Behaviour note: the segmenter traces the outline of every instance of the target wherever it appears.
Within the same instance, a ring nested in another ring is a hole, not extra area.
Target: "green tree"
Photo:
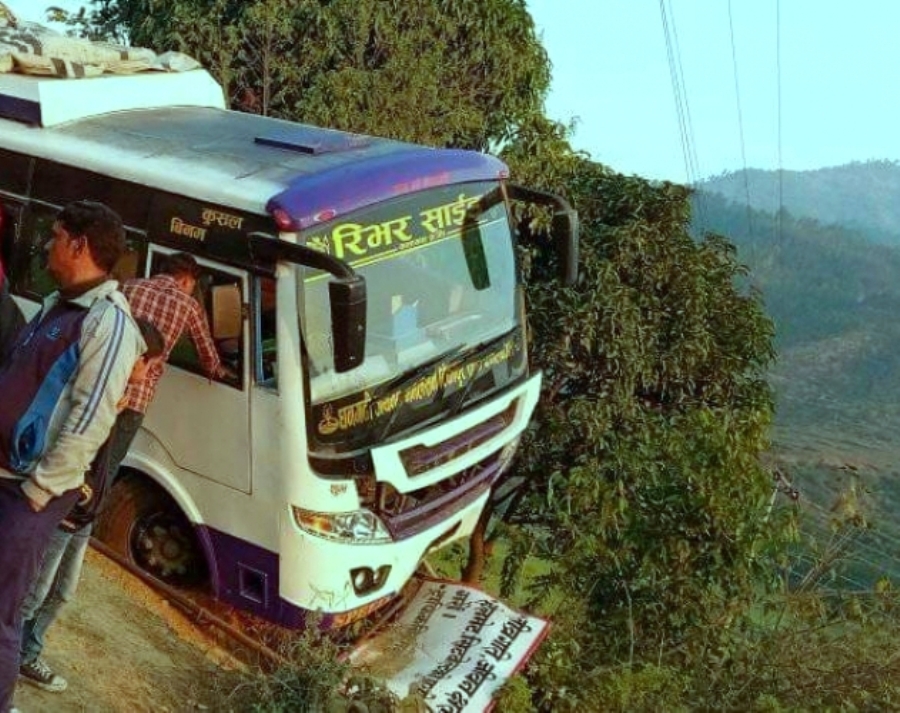
[[[511,525],[505,533],[514,547],[506,569],[508,588],[516,568],[528,555],[550,564],[549,572],[532,581],[532,592],[541,600],[566,604],[552,610],[570,625],[557,627],[562,647],[576,646],[566,657],[569,675],[580,676],[597,662],[656,660],[664,650],[692,656],[700,648],[718,651],[764,588],[773,582],[774,568],[764,549],[778,541],[774,525],[766,519],[772,480],[760,464],[774,408],[764,374],[773,357],[773,328],[756,294],[737,288],[743,271],[730,244],[722,236],[708,235],[698,243],[689,236],[690,191],[685,187],[619,175],[604,167],[551,149],[551,155],[565,158],[552,164],[548,188],[564,184],[582,219],[581,279],[575,288],[561,290],[540,280],[528,284],[532,362],[546,377],[535,425],[524,440],[516,474],[525,477],[526,492],[509,516]],[[514,172],[544,183],[538,155],[561,138],[546,128],[506,152]],[[549,645],[543,654],[551,659],[557,645]],[[540,252],[530,258],[539,268]]]
[[[326,3],[319,0],[102,0],[94,19],[129,36],[133,44],[188,53],[206,65],[222,83],[234,108],[335,128],[443,146],[484,149],[508,140],[518,125],[540,111],[549,83],[549,63],[523,0],[335,0]]]

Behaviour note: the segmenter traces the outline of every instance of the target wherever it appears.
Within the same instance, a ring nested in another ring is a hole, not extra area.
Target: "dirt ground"
[[[234,666],[227,654],[213,644],[204,631],[171,606],[159,595],[96,551],[90,550],[78,593],[49,633],[44,657],[70,684],[62,693],[49,693],[20,681],[14,702],[25,713],[63,713],[81,711],[93,713],[215,711],[228,709],[228,697],[217,671]]]

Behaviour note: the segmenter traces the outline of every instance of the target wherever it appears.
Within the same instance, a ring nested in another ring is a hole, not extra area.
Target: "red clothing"
[[[172,275],[160,274],[149,278],[128,280],[123,287],[133,315],[147,320],[157,327],[163,338],[165,346],[163,357],[152,366],[145,381],[129,385],[126,391],[123,407],[144,414],[154,395],[159,381],[164,371],[164,364],[178,339],[186,331],[196,348],[203,370],[210,376],[216,375],[221,370],[221,363],[211,336],[205,313],[195,299],[181,290]]]

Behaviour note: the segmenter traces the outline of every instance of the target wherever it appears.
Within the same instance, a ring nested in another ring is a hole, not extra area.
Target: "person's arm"
[[[84,321],[80,343],[81,351],[70,394],[71,408],[62,424],[58,436],[41,458],[30,478],[21,485],[34,509],[39,510],[52,498],[83,484],[83,478],[98,450],[108,436],[117,415],[117,405],[124,392],[132,367],[143,349],[143,342],[135,325],[121,309],[107,302],[102,310],[94,308]]]
[[[201,365],[204,371],[210,378],[221,377],[226,374],[212,338],[205,314],[196,301],[191,299],[191,307],[186,325],[188,334],[197,351]]]

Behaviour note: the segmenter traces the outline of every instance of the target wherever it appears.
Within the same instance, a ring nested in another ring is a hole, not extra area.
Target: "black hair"
[[[176,277],[181,275],[188,276],[196,280],[201,276],[201,269],[192,255],[181,252],[179,253],[174,253],[166,257],[161,269],[162,273],[171,275]]]
[[[68,204],[57,214],[56,219],[67,233],[74,238],[85,236],[90,254],[97,266],[106,272],[110,272],[125,251],[126,246],[124,226],[119,215],[109,207],[101,203],[88,200],[80,200]]]

